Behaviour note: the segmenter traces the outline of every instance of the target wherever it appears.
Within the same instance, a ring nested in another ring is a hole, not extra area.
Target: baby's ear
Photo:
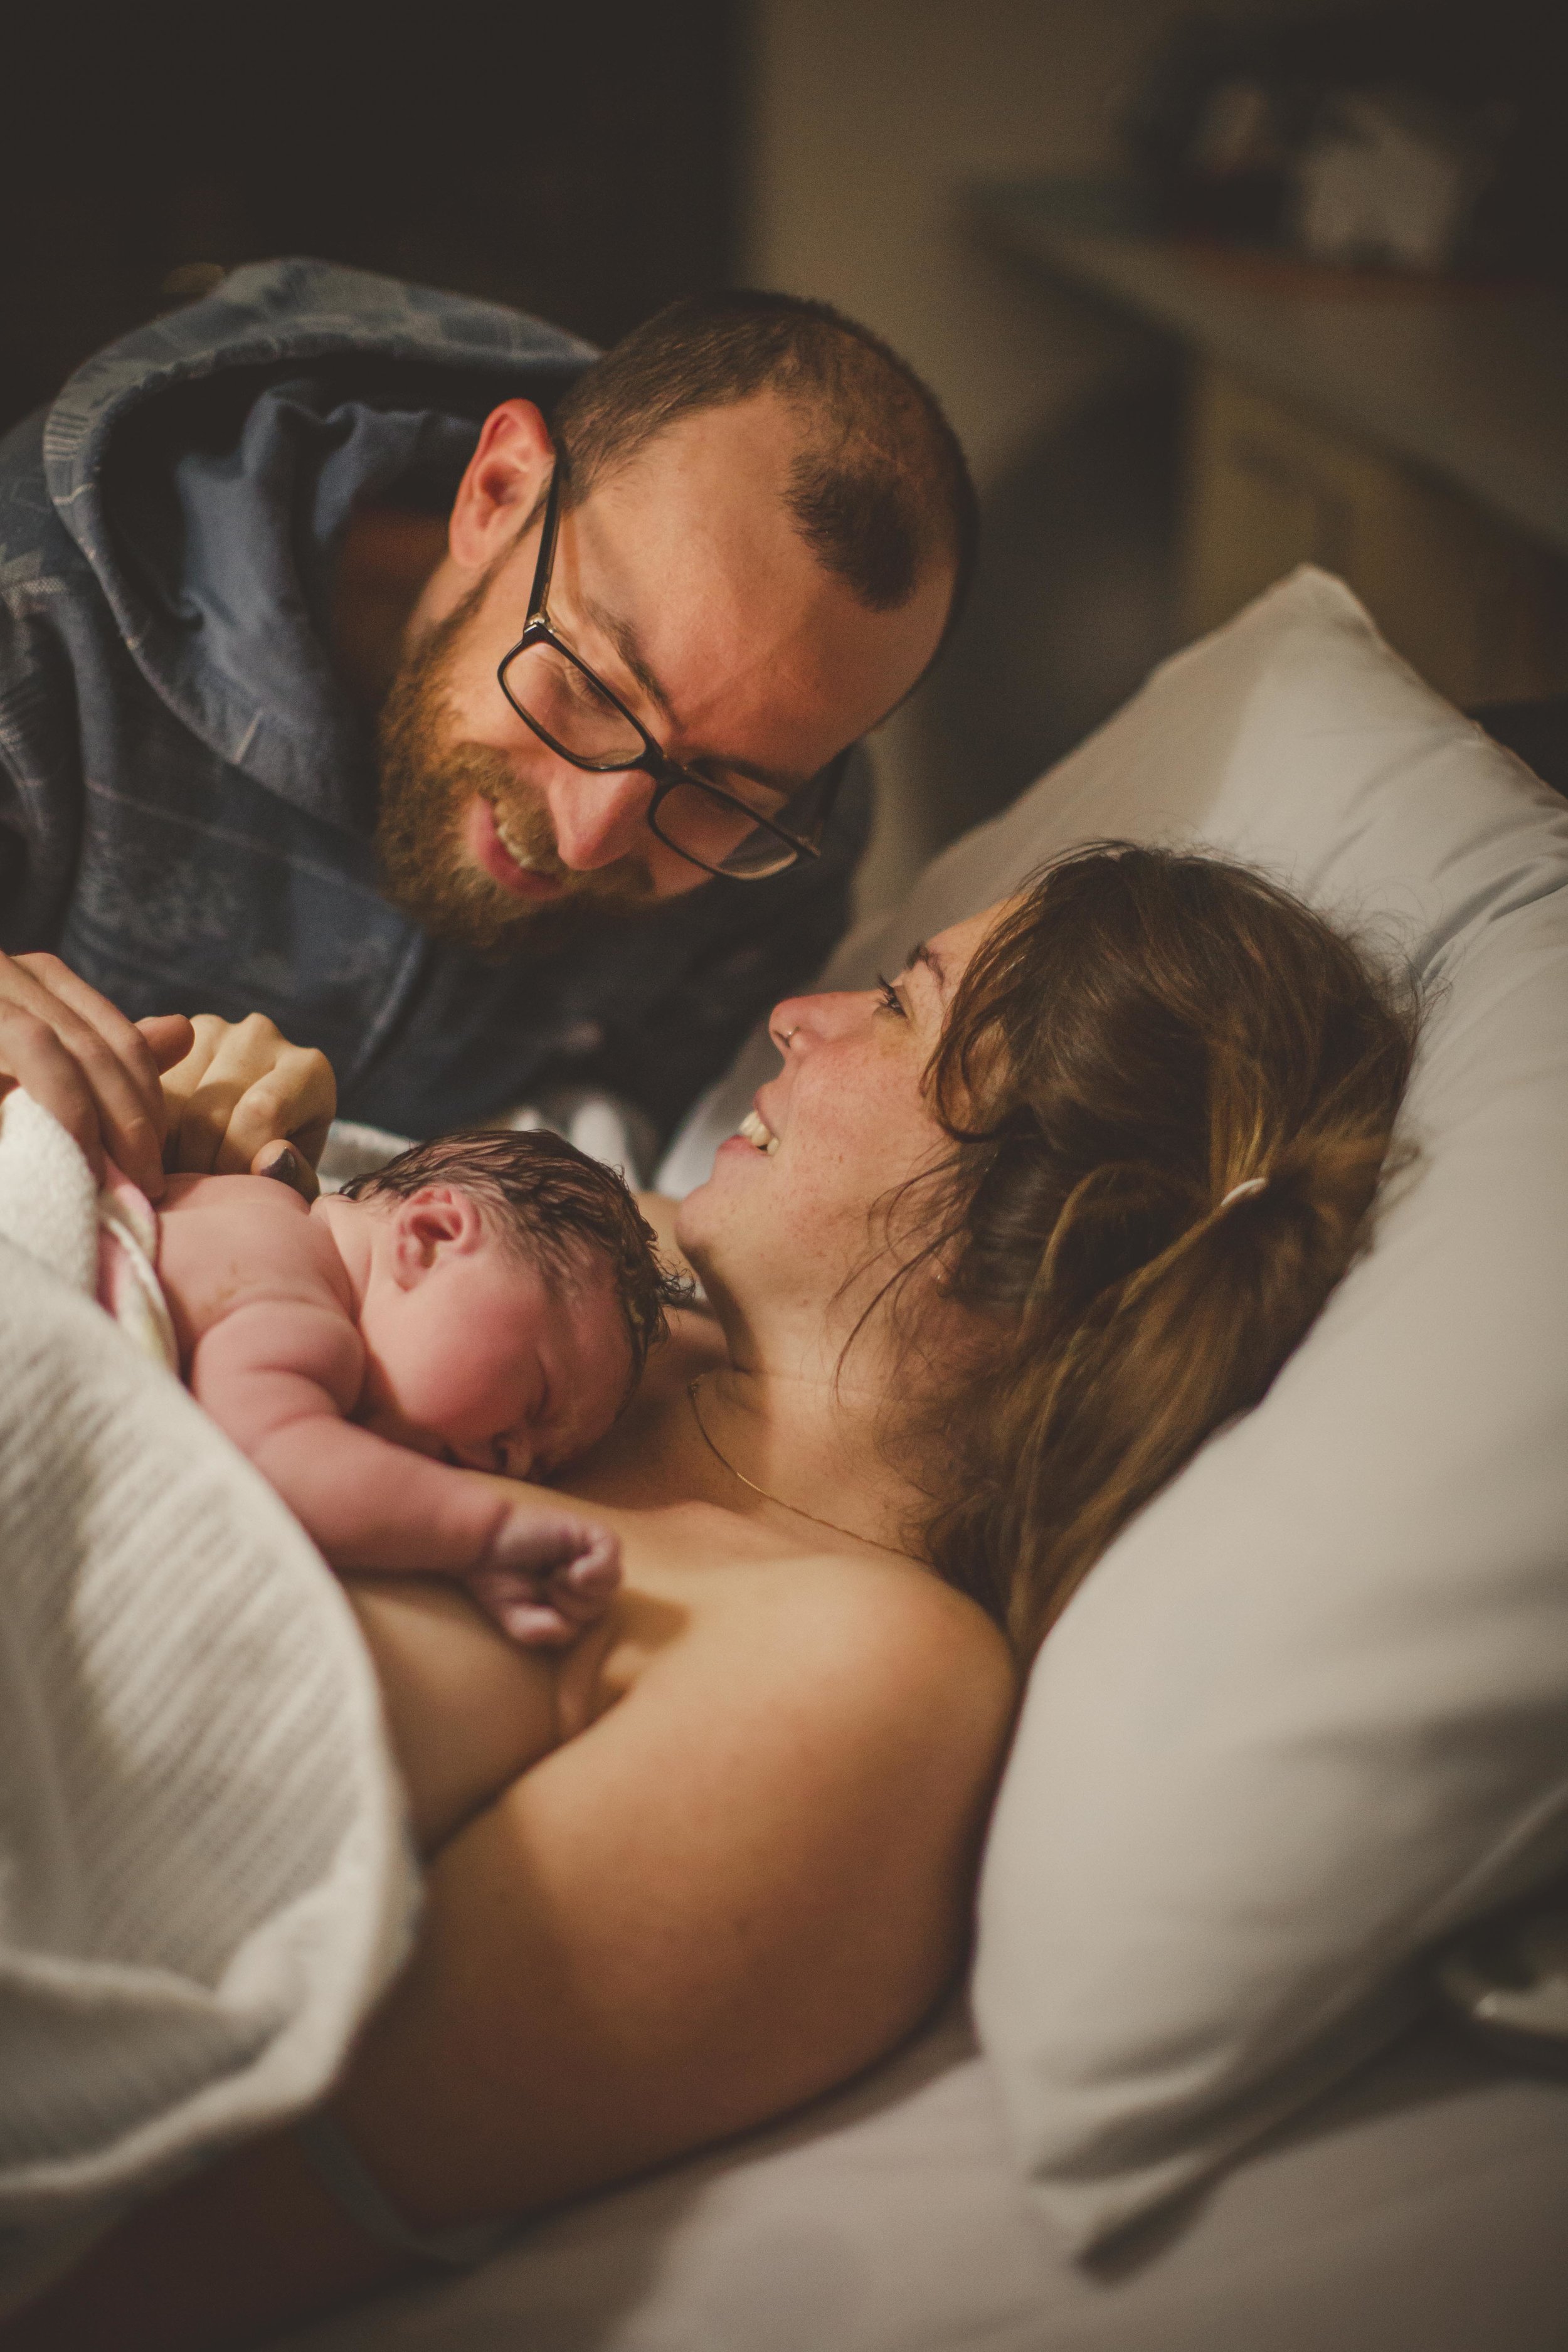
[[[474,1201],[457,1186],[432,1183],[398,1202],[393,1223],[394,1258],[399,1279],[409,1285],[435,1268],[445,1258],[468,1255],[483,1244],[487,1237],[485,1225]]]

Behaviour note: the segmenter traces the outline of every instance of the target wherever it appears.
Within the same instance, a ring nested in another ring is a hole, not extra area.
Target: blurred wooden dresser
[[[1215,626],[1297,562],[1312,561],[1345,578],[1394,646],[1426,677],[1460,706],[1548,695],[1568,688],[1568,562],[1488,515],[1474,500],[1410,466],[1339,433],[1211,361],[1195,368],[1189,412],[1181,605],[1184,636]]]
[[[1460,706],[1568,692],[1568,305],[1553,294],[1360,280],[1271,257],[1223,254],[1140,233],[1118,218],[1115,194],[1087,183],[981,190],[973,200],[984,228],[1052,278],[1070,281],[1180,341],[1187,355],[1188,396],[1177,608],[1183,637],[1214,627],[1299,561],[1316,562],[1347,580],[1394,647]]]

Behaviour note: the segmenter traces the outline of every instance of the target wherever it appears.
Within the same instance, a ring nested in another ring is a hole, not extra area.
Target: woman
[[[629,1585],[611,1621],[558,1664],[511,1650],[442,1589],[366,1583],[357,1596],[431,1861],[428,1913],[416,1958],[368,2029],[332,2104],[336,2127],[396,2218],[375,2237],[352,2220],[292,2133],[242,2152],[138,2214],[4,2340],[20,2346],[239,2343],[409,2268],[386,2237],[542,2208],[756,2123],[865,2065],[918,2021],[962,1958],[976,1849],[1014,1705],[1013,1655],[1026,1656],[1115,1531],[1223,1420],[1258,1399],[1363,1240],[1414,1045],[1411,1016],[1347,945],[1285,894],[1235,867],[1111,844],[1055,865],[1011,906],[940,935],[874,993],[794,999],[773,1016],[783,1066],[678,1222],[715,1309],[728,1353],[695,1377],[678,1340],[623,1423],[568,1483],[622,1534]]]

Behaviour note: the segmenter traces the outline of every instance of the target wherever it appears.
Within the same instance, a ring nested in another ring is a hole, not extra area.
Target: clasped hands
[[[133,1024],[51,953],[0,956],[0,1096],[19,1084],[54,1115],[73,1137],[100,1178],[106,1152],[153,1201],[163,1197],[165,1171],[276,1174],[311,1199],[317,1191],[314,1168],[337,1105],[334,1076],[323,1053],[293,1045],[260,1013],[231,1024],[212,1014],[153,1016]]]

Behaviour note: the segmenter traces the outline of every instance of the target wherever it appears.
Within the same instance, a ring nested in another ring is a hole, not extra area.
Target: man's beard
[[[573,872],[559,860],[550,814],[536,792],[518,780],[506,756],[482,743],[452,740],[448,700],[449,671],[489,588],[494,569],[404,658],[392,684],[379,721],[380,803],[375,843],[384,896],[427,933],[492,960],[553,940],[558,914],[574,908],[626,912],[647,906],[655,894],[646,861],[631,856],[592,872]],[[471,859],[461,840],[461,819],[476,793],[485,800],[531,870],[562,885],[547,901],[531,902],[514,898]]]

